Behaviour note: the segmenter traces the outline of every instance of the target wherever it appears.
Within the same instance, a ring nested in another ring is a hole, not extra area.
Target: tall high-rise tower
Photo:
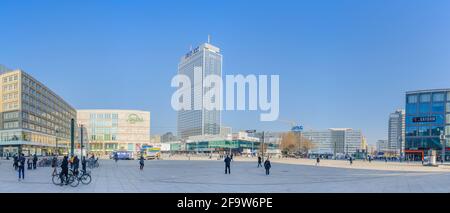
[[[205,93],[205,89],[203,86],[203,80],[206,76],[214,74],[222,77],[222,56],[219,48],[212,45],[208,42],[201,45],[193,49],[183,56],[178,66],[178,74],[183,74],[189,77],[191,81],[191,110],[182,110],[178,111],[177,122],[177,129],[178,135],[181,139],[185,139],[190,136],[207,135],[216,135],[220,134],[221,118],[221,114],[220,110],[207,110],[203,105],[203,94]],[[194,77],[194,73],[199,73],[199,75]]]

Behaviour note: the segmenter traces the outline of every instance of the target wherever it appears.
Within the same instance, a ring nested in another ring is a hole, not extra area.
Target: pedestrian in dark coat
[[[140,166],[140,170],[143,170],[144,166],[144,158],[145,157],[141,156],[139,162]]]
[[[17,170],[19,165],[18,163],[19,157],[20,156],[14,155],[13,158],[13,166],[15,170]]]
[[[261,163],[262,163],[262,160],[261,156],[258,156],[258,164],[257,168],[261,167],[259,166],[263,167]]]
[[[81,164],[82,162],[82,172],[85,173],[86,173],[86,159],[83,155],[82,159]]]
[[[25,154],[21,154],[20,156],[19,154],[18,161],[18,174],[19,180],[18,178],[19,182],[21,179],[24,180],[24,176],[25,160],[26,162],[24,155]]]
[[[28,170],[32,169],[32,160],[30,156],[27,160],[27,168]]]
[[[231,158],[227,155],[225,159],[224,158],[225,166],[225,174],[231,174],[230,170]]]
[[[317,167],[320,163],[320,157],[317,157],[316,160],[316,165]]]
[[[79,162],[80,162],[78,157],[76,155],[73,160],[73,170],[75,175],[77,176],[78,174],[79,166]]]
[[[269,158],[267,158],[267,159],[264,163],[264,167],[266,171],[266,175],[269,175],[270,173],[271,164]]]
[[[60,178],[61,182],[60,184],[62,187],[63,183],[63,180],[65,180],[65,183],[67,186],[68,182],[68,171],[69,167],[68,162],[68,157],[66,156],[65,155],[62,161],[61,166]]]
[[[37,165],[38,157],[37,158],[36,154],[34,154],[33,159],[33,169],[36,169]]]

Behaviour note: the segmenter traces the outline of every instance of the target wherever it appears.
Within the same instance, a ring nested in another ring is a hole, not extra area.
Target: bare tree
[[[282,133],[281,145],[280,143],[280,148],[283,153],[291,153],[300,152],[303,154],[307,154],[310,150],[314,148],[314,144],[308,139],[304,137],[299,133],[292,132]]]

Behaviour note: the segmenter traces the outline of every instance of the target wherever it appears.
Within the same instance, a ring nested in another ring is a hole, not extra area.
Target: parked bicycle
[[[76,177],[73,173],[73,171],[69,170],[67,177],[61,175],[61,172],[57,172],[57,173],[52,175],[52,180],[53,184],[58,185],[62,184],[69,185],[73,187],[74,187],[78,186],[80,181],[77,176]]]

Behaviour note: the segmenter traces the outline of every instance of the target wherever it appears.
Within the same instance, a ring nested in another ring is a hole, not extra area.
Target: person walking
[[[84,155],[82,158],[81,165],[82,163],[82,172],[83,174],[86,173],[86,159]]]
[[[261,156],[258,156],[258,164],[257,168],[262,167],[263,167],[261,163],[262,163],[262,159]]]
[[[16,171],[18,170],[18,163],[19,155],[18,157],[15,153],[13,157],[13,166]]]
[[[225,174],[231,174],[230,167],[231,162],[231,158],[227,155],[224,160],[225,164]]]
[[[60,184],[61,186],[63,185],[63,181],[65,181],[66,186],[68,183],[68,172],[69,166],[68,157],[66,156],[64,156],[62,161],[61,166],[60,178],[61,182]]]
[[[33,162],[33,169],[36,169],[37,165],[38,158],[36,154],[34,154],[32,162]]]
[[[76,176],[78,176],[79,165],[79,161],[80,163],[78,156],[77,158],[76,154],[73,160],[73,164],[72,162],[73,166],[73,174]]]
[[[53,172],[52,175],[56,175],[57,173],[57,160],[58,162],[57,157],[58,156],[54,155],[51,161],[51,167],[53,168]]]
[[[316,166],[319,166],[320,162],[320,157],[317,157],[316,160]]]
[[[116,151],[113,156],[113,157],[115,161],[116,164],[118,161],[118,155]]]
[[[32,169],[32,161],[31,156],[27,158],[27,168],[28,170]]]
[[[143,170],[144,166],[144,158],[141,154],[140,160],[139,158],[140,170]]]
[[[68,163],[70,163],[70,167],[73,171],[74,164],[73,166],[74,155],[71,155],[70,160],[69,158]]]
[[[231,162],[233,159],[233,154],[231,154],[230,156]]]
[[[351,166],[353,162],[353,158],[351,156],[349,159],[349,160]]]
[[[25,160],[24,154],[20,154],[18,158],[18,181],[24,180],[24,176]]]
[[[267,158],[267,159],[264,163],[264,167],[266,171],[266,175],[269,175],[270,173],[271,164],[269,158]]]

